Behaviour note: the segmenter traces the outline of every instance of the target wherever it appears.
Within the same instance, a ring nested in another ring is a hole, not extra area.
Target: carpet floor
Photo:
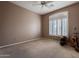
[[[79,57],[79,53],[74,50],[74,48],[68,46],[64,46],[64,47],[59,44],[59,41],[54,40],[52,39],[42,38],[38,40],[37,40],[22,44],[17,45],[4,48],[1,48],[0,51],[0,59],[1,57],[4,58],[2,57],[7,58],[78,58]]]

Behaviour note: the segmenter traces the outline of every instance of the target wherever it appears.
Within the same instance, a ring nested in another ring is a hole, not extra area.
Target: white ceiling
[[[76,3],[78,1],[54,1],[50,3],[54,5],[54,6],[47,8],[49,7],[45,7],[41,8],[40,6],[34,5],[32,4],[38,4],[40,2],[38,1],[10,1],[13,3],[17,5],[27,9],[31,11],[40,15],[44,15],[45,14],[56,10],[70,5]]]

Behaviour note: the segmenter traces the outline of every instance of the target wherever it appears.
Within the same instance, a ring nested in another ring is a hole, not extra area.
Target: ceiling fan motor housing
[[[44,5],[47,3],[45,1],[41,1],[41,4]]]

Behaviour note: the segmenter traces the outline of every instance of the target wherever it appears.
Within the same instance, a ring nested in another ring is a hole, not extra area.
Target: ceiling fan
[[[40,1],[40,3],[38,4],[34,4],[32,5],[41,6],[42,8],[45,7],[50,7],[54,6],[52,2],[54,1]]]

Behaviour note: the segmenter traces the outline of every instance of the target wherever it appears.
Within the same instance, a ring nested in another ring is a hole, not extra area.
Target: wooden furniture
[[[79,38],[77,37],[79,34],[79,33],[74,33],[70,40],[71,47],[72,45],[75,49],[75,50],[79,52]]]
[[[76,35],[76,44],[75,49],[78,53],[79,51],[79,38],[77,37],[79,34],[79,33],[75,33]]]
[[[76,34],[73,34],[71,38],[70,39],[70,45],[73,47],[75,47],[77,43],[76,42],[77,38]]]

